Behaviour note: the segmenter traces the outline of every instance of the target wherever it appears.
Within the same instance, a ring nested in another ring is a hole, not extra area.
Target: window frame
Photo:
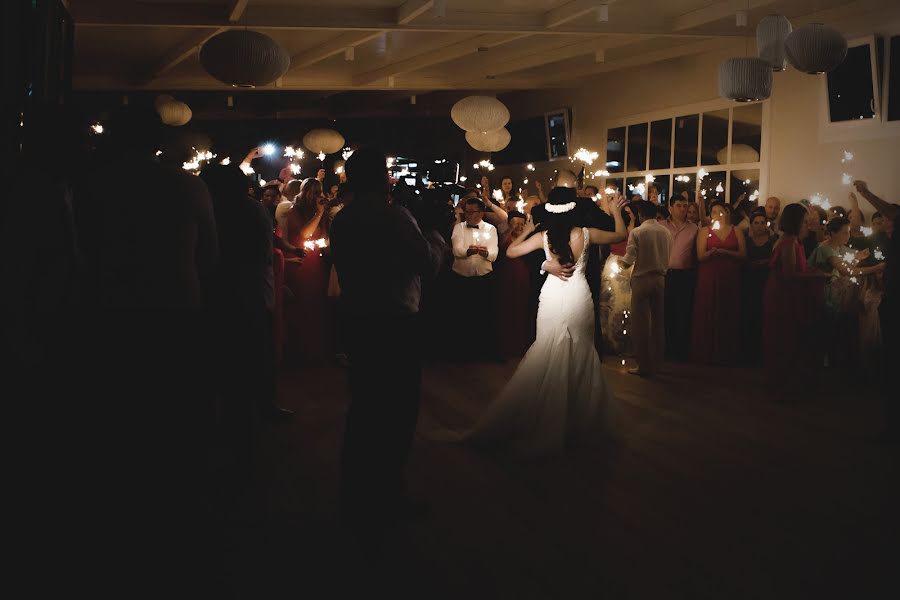
[[[696,199],[700,191],[700,182],[696,176],[701,167],[708,173],[725,171],[729,173],[736,170],[758,169],[760,174],[758,185],[759,197],[764,199],[767,195],[769,173],[770,141],[770,131],[769,127],[771,106],[770,100],[737,104],[730,101],[720,99],[707,102],[685,105],[647,113],[643,113],[608,121],[604,130],[604,166],[606,162],[606,142],[610,129],[643,123],[648,123],[647,166],[649,166],[650,142],[653,122],[667,119],[672,120],[670,148],[669,169],[647,169],[640,171],[622,171],[603,178],[601,187],[606,187],[606,180],[621,179],[624,187],[630,178],[644,178],[648,175],[653,175],[658,181],[661,177],[669,179],[668,190],[674,190],[674,177],[680,175],[692,175],[694,180],[694,194]],[[733,128],[733,113],[735,108],[741,108],[757,104],[762,106],[760,149],[760,158],[758,162],[746,163],[731,163]],[[728,135],[728,159],[725,164],[703,166],[701,157],[703,138],[703,113],[728,109],[729,118]],[[674,118],[699,114],[696,165],[687,167],[674,167],[675,140],[676,130]],[[731,176],[727,175],[724,196],[726,203],[730,203],[731,191]],[[626,128],[624,154],[627,158],[629,140]]]

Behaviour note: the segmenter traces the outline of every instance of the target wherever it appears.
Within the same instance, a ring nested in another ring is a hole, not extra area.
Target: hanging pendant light
[[[497,130],[485,133],[479,132],[467,132],[465,135],[466,140],[473,149],[485,152],[498,152],[506,148],[511,140],[511,134],[504,126]]]
[[[770,64],[773,71],[779,72],[784,70],[786,65],[785,48],[785,41],[792,31],[792,26],[789,20],[783,15],[769,15],[760,20],[756,32],[758,56]]]
[[[799,28],[788,35],[785,41],[785,52],[787,59],[793,67],[800,71],[810,74],[819,74],[829,72],[833,70],[842,63],[847,53],[847,42],[843,35],[833,28],[819,23],[812,23]]]
[[[771,95],[773,75],[769,63],[759,58],[749,57],[738,57],[725,60],[719,66],[719,93],[721,97],[740,102],[749,102],[767,99]]]
[[[472,132],[480,132],[484,133],[497,130],[505,126],[510,121],[510,113],[506,106],[496,98],[487,96],[468,96],[455,103],[451,109],[451,117],[455,124],[465,131]]]
[[[290,56],[286,50],[270,37],[259,32],[235,29],[223,32],[209,39],[202,47],[200,53],[200,61],[204,69],[212,76],[222,82],[237,87],[255,87],[269,84],[281,77],[290,67]]]

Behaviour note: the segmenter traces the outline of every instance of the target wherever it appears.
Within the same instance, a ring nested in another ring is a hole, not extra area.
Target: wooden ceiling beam
[[[480,63],[474,70],[469,70],[458,78],[460,82],[517,72],[581,56],[590,55],[637,42],[643,36],[634,36],[629,38],[621,37],[612,38],[600,37],[586,41],[581,40],[577,42],[551,49],[536,47],[533,52],[523,54],[511,59],[500,59]]]
[[[544,26],[548,28],[554,28],[568,22],[579,18],[589,13],[596,12],[600,3],[612,4],[615,0],[609,0],[604,3],[599,0],[574,0],[564,5],[546,12],[543,16]]]
[[[183,41],[178,45],[170,50],[160,61],[141,78],[136,82],[140,85],[147,85],[186,60],[198,53],[200,48],[206,41],[224,31],[225,27],[216,29],[205,29],[191,34]]]
[[[408,0],[397,9],[396,23],[399,25],[405,25],[411,22],[419,16],[432,9],[434,5],[434,0]]]
[[[593,21],[547,28],[544,14],[450,13],[443,19],[398,24],[397,8],[363,8],[339,12],[324,11],[308,14],[286,11],[279,6],[250,4],[244,13],[239,26],[260,30],[388,31],[411,32],[488,34],[493,33],[508,33],[541,35],[606,36],[655,35],[675,38],[710,37],[739,37],[747,32],[725,32],[714,34],[685,31],[673,31],[667,27],[622,22],[598,24]],[[71,7],[77,27],[158,27],[213,28],[238,26],[228,21],[221,11],[221,5],[192,3],[176,4],[131,4],[108,0],[82,0]]]
[[[231,23],[238,23],[241,19],[248,5],[249,0],[230,0],[227,13],[228,15],[228,21]]]
[[[352,79],[354,84],[364,86],[386,78],[415,71],[458,58],[479,52],[480,48],[490,49],[522,38],[527,36],[520,34],[484,34],[460,41],[438,49],[389,64],[383,67],[354,75]]]
[[[379,31],[351,31],[332,38],[292,57],[290,67],[287,74],[311,65],[341,53],[350,47],[355,47],[377,38],[385,32]]]

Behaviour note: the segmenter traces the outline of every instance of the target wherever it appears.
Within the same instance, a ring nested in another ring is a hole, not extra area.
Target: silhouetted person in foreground
[[[209,304],[218,254],[215,223],[210,197],[203,181],[176,167],[161,165],[155,157],[160,123],[154,111],[128,107],[108,122],[107,133],[111,146],[90,175],[87,193],[76,199],[75,212],[85,276],[79,356],[82,365],[79,397],[87,414],[84,441],[91,451],[85,462],[96,479],[82,481],[84,489],[105,492],[84,521],[90,523],[94,546],[107,551],[108,571],[136,585],[165,585],[175,579],[197,577],[202,562],[210,557],[204,546],[208,538],[205,483],[214,411],[214,388],[208,374],[210,361]]]
[[[389,204],[389,185],[384,154],[373,148],[361,148],[347,161],[346,174],[354,198],[335,218],[331,231],[331,247],[346,309],[350,370],[351,403],[347,417],[341,464],[341,513],[346,522],[369,549],[377,549],[386,525],[392,520],[420,508],[406,496],[405,470],[417,421],[420,391],[422,343],[419,337],[419,305],[422,279],[437,272],[440,250],[433,252],[414,219],[406,209]]]

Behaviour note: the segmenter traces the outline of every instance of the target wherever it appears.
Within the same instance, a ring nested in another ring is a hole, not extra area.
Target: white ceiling
[[[569,87],[584,77],[728,47],[755,49],[754,26],[762,16],[776,11],[791,18],[795,25],[817,20],[845,29],[862,20],[873,23],[889,18],[900,18],[900,3],[896,0],[523,0],[446,0],[446,17],[437,18],[432,0],[125,0],[69,0],[70,9],[76,21],[75,80],[76,89],[113,90],[137,89],[194,90],[229,89],[205,73],[197,60],[199,45],[216,33],[230,27],[246,27],[269,34],[292,55],[292,70],[267,89],[300,90],[361,90],[388,89],[424,91],[443,90],[506,90]],[[736,27],[735,10],[750,6],[750,27]],[[609,3],[609,22],[597,23],[596,5]],[[344,60],[344,50],[353,45],[356,59]]]

